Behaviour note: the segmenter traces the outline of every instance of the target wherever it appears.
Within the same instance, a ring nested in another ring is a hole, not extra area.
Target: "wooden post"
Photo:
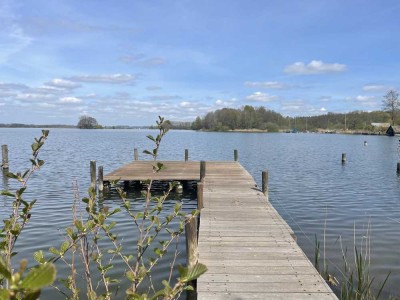
[[[134,160],[137,161],[138,161],[138,149],[136,148],[134,148]]]
[[[189,150],[187,149],[185,149],[185,161],[188,161],[189,157]]]
[[[346,163],[346,153],[342,153],[342,164]]]
[[[92,160],[90,162],[90,171],[91,183],[91,187],[96,188],[96,161]]]
[[[397,165],[397,174],[400,174],[400,162],[398,162]]]
[[[205,161],[201,161],[200,164],[200,181],[203,182],[205,177],[206,171],[206,163]]]
[[[104,188],[103,175],[103,166],[99,166],[98,169],[98,188],[99,192],[103,192]]]
[[[238,161],[238,151],[236,148],[234,151],[234,161]]]
[[[192,216],[194,215],[188,214],[190,215],[186,215],[185,230],[186,240],[187,262],[187,266],[189,269],[194,267],[196,264],[198,260],[198,255],[197,234],[197,217]]]
[[[1,167],[4,169],[9,169],[8,153],[8,149],[7,145],[2,145],[2,163]]]
[[[266,196],[267,200],[268,200],[268,171],[262,171],[262,191],[265,196]]]
[[[203,207],[204,208],[203,196],[204,188],[204,183],[202,182],[197,182],[197,197],[198,203],[197,207],[200,211]]]

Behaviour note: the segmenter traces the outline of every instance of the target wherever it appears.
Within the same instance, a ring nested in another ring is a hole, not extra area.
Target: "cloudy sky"
[[[159,114],[175,121],[192,121],[197,116],[203,116],[209,111],[224,107],[263,106],[289,116],[299,116],[358,110],[368,111],[381,109],[382,97],[388,90],[400,88],[400,2],[396,0],[301,0],[296,1],[246,0],[153,0],[123,0],[119,1],[87,0],[28,0],[24,1],[0,0],[0,123],[77,124],[80,115],[88,114],[95,117],[101,125],[152,125]]]

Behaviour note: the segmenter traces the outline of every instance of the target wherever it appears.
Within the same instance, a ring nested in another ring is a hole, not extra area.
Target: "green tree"
[[[81,116],[77,125],[78,128],[83,129],[94,129],[99,127],[99,125],[96,119],[92,117],[87,115],[82,115],[84,116]]]
[[[202,121],[200,117],[197,117],[195,121],[192,124],[191,129],[195,130],[199,130],[202,129]]]
[[[394,121],[399,110],[400,106],[399,95],[397,91],[393,90],[389,90],[384,96],[383,99],[384,97],[382,104],[384,110],[389,112],[389,113],[391,117],[391,121],[392,125],[394,125]]]

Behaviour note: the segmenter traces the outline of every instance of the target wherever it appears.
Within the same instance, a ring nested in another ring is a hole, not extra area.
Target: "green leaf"
[[[43,264],[45,261],[44,254],[42,250],[34,252],[33,257],[37,263]]]
[[[16,197],[14,196],[16,195],[8,191],[3,190],[5,191],[1,191],[0,194],[4,196],[12,197]]]
[[[196,265],[192,268],[189,269],[184,267],[178,266],[178,270],[180,275],[180,278],[182,282],[187,282],[192,281],[198,278],[208,270],[206,266],[205,265],[200,263],[196,263]]]
[[[155,142],[155,138],[151,135],[148,135],[147,138],[153,141],[154,142]]]
[[[18,176],[15,174],[11,172],[8,172],[6,176],[10,178],[17,179],[18,179]]]
[[[68,241],[64,241],[66,242],[62,242],[64,243],[62,244],[60,249],[62,253],[65,253],[68,249],[70,245]]]
[[[144,154],[153,155],[153,153],[149,152],[151,151],[145,150],[143,152]]]
[[[46,138],[47,138],[49,134],[49,130],[42,130],[42,135]]]
[[[50,247],[49,250],[52,254],[59,256],[60,254],[58,250],[54,247]]]
[[[38,267],[31,270],[28,274],[22,281],[20,286],[23,288],[31,290],[37,290],[42,288],[51,284],[55,281],[56,275],[56,269],[53,263],[47,263],[42,265]]]
[[[4,276],[5,279],[6,277],[9,281],[11,278],[11,274],[10,269],[9,271],[5,263],[1,257],[0,258],[0,274]]]
[[[74,223],[77,229],[81,232],[85,229],[84,228],[82,222],[80,220],[76,220]]]

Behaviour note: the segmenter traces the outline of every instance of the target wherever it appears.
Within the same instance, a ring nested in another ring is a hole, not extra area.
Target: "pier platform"
[[[216,299],[338,299],[295,241],[293,231],[274,208],[257,186],[252,176],[237,162],[206,162],[206,170],[203,182],[203,205],[200,215],[198,242],[198,261],[206,265],[209,270],[197,280],[197,300]],[[184,162],[163,162],[167,169],[157,174],[152,174],[152,161],[134,161],[106,175],[104,181],[119,179],[123,181],[146,180],[151,178],[155,180],[200,180],[200,163],[188,161]]]

